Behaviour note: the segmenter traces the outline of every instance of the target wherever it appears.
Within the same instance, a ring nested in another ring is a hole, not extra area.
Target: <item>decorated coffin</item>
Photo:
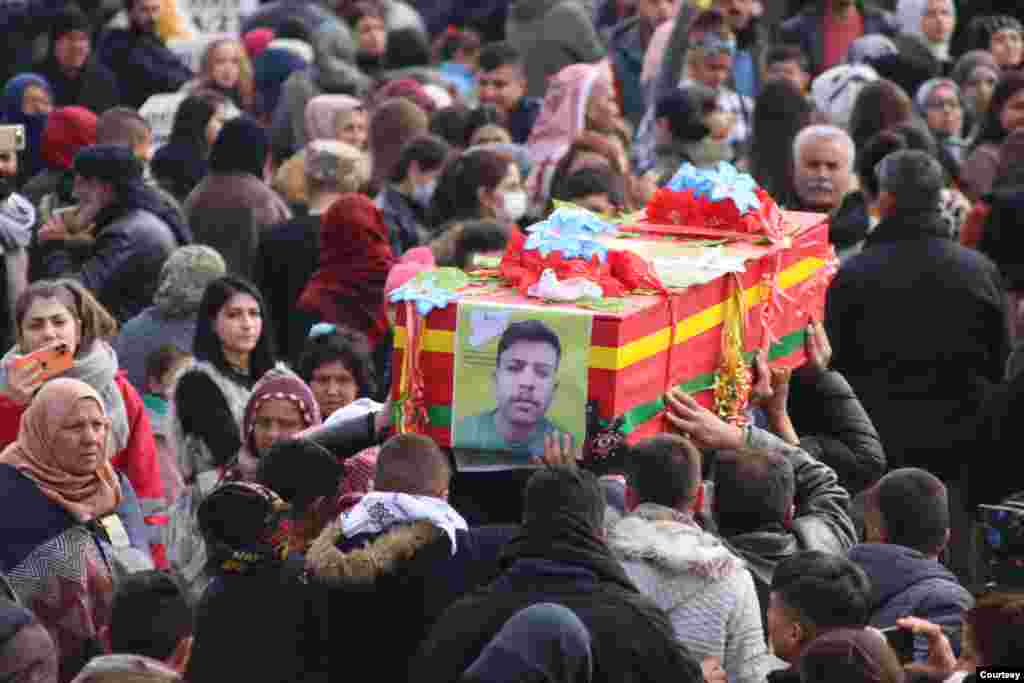
[[[500,270],[471,273],[426,307],[397,302],[392,394],[401,429],[421,432],[468,457],[460,462],[522,464],[542,449],[544,436],[553,432],[586,444],[586,458],[597,461],[622,442],[631,443],[663,430],[664,394],[679,386],[727,419],[741,419],[749,380],[746,368],[754,351],[765,348],[772,366],[795,367],[803,363],[807,322],[823,317],[825,291],[836,266],[824,215],[777,211],[772,233],[683,224],[694,216],[678,214],[679,222],[635,222],[608,232],[596,231],[581,249],[571,245],[546,253],[537,232],[512,239]],[[555,231],[562,243],[566,233]]]

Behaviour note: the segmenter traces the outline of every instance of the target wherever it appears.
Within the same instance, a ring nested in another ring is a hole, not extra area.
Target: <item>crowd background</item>
[[[27,0],[0,3],[0,345],[0,579],[0,676],[31,681],[321,681],[361,673],[385,680],[514,681],[902,682],[976,679],[979,668],[1024,665],[1024,485],[1016,473],[1024,398],[1024,244],[1016,235],[1024,193],[1024,10],[996,0],[333,0],[272,0],[223,21],[238,31],[209,34],[211,5],[172,0]],[[750,426],[731,426],[678,390],[669,395],[665,433],[627,449],[623,471],[598,478],[576,466],[578,451],[552,440],[535,470],[458,473],[447,453],[422,436],[390,436],[392,324],[385,295],[425,269],[494,267],[512,236],[565,200],[611,217],[636,210],[685,163],[708,169],[725,160],[747,171],[785,208],[826,213],[841,266],[828,292],[825,320],[808,320],[807,365],[789,374],[756,359]]]

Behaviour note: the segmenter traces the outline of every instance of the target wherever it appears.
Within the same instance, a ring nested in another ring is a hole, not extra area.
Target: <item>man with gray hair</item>
[[[295,310],[295,304],[301,291],[318,266],[321,217],[342,194],[364,190],[369,180],[370,165],[367,155],[353,146],[339,141],[322,139],[310,142],[304,149],[304,172],[308,210],[306,214],[273,227],[261,237],[258,252],[260,278],[258,284],[269,306],[279,353],[282,358],[294,360],[301,351],[305,332],[315,322]]]
[[[833,366],[849,380],[879,430],[891,467],[922,467],[951,483],[961,483],[964,446],[974,441],[973,423],[984,385],[1001,381],[1008,352],[1004,296],[998,268],[986,256],[951,241],[948,224],[939,206],[944,183],[943,167],[932,157],[921,151],[901,150],[886,156],[878,165],[880,223],[866,240],[863,252],[846,261],[829,288],[825,323],[833,348]],[[950,486],[951,506],[964,507],[958,496],[960,486]],[[953,553],[962,538],[954,522]],[[956,566],[962,580],[965,567]]]
[[[856,252],[871,227],[865,195],[856,188],[854,165],[856,153],[853,141],[846,131],[836,126],[822,124],[805,127],[795,136],[793,150],[794,170],[793,177],[795,193],[799,203],[796,209],[830,214],[830,238],[842,260]]]

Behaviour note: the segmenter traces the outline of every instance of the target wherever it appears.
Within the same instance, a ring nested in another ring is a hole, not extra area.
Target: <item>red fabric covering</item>
[[[961,228],[960,235],[960,241],[963,246],[977,249],[984,235],[984,228],[991,210],[991,206],[982,200],[978,200],[972,207]]]
[[[164,492],[156,444],[148,416],[141,398],[129,381],[124,371],[120,369],[114,379],[121,392],[130,428],[129,440],[126,446],[114,456],[112,463],[117,470],[125,475],[134,488],[144,512],[151,513],[164,505]],[[0,450],[16,440],[22,415],[27,407],[14,402],[7,396],[0,393]],[[168,569],[164,545],[153,540],[160,538],[159,529],[167,522],[158,515],[149,514],[144,518],[151,533],[151,549],[154,561],[159,568]]]
[[[306,286],[297,303],[300,309],[320,316],[322,321],[343,325],[366,334],[374,347],[385,335],[388,328],[384,290],[388,274],[395,262],[389,242],[389,230],[373,201],[364,194],[349,193],[341,196],[322,218],[320,266]]]
[[[81,148],[96,144],[97,116],[87,108],[76,106],[69,106],[53,110],[48,117],[43,131],[41,157],[51,169],[70,169],[75,155]]]
[[[847,17],[840,19],[836,17],[830,6],[824,10],[823,31],[823,71],[844,62],[850,46],[854,41],[864,35],[864,22],[863,17],[855,5],[850,7]]]

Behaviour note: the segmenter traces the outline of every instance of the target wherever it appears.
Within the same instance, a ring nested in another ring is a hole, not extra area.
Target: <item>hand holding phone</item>
[[[913,635],[918,634],[925,636],[928,641],[928,658],[926,662],[906,664],[905,668],[908,672],[923,674],[930,678],[941,680],[947,678],[955,672],[958,663],[949,640],[941,626],[920,618],[912,617],[905,617],[897,620],[897,627],[882,630],[889,640],[889,631],[898,630],[911,634],[911,644],[910,648],[911,660],[913,653]]]
[[[66,343],[61,342],[38,349],[28,354],[14,357],[8,366],[8,384],[12,398],[21,403],[28,403],[35,392],[46,380],[59,375],[72,367],[74,361],[70,348]]]

